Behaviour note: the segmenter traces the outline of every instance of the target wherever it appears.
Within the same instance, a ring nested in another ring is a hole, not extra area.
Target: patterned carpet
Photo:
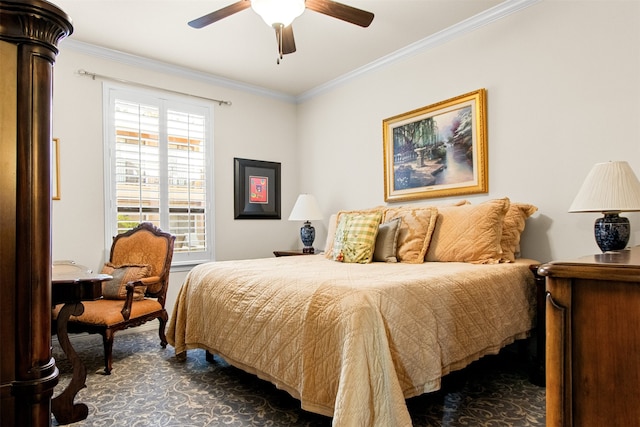
[[[331,426],[331,419],[301,410],[298,401],[270,384],[231,366],[217,358],[214,364],[206,363],[204,350],[189,351],[186,362],[177,362],[171,345],[162,350],[156,331],[116,334],[113,351],[113,371],[109,377],[99,374],[103,367],[102,340],[100,336],[77,335],[71,337],[74,347],[87,367],[87,387],[79,392],[74,402],[86,403],[89,408],[88,419],[68,426],[131,426],[142,427],[169,426],[173,427],[232,426]],[[509,426],[520,427],[545,425],[545,389],[529,383],[526,368],[513,352],[507,351],[497,356],[486,357],[465,369],[446,378],[441,391],[407,400],[413,423],[416,427],[439,426]],[[61,392],[71,378],[71,366],[54,338],[53,352],[60,370],[60,381],[53,396]],[[59,425],[53,418],[53,426]]]

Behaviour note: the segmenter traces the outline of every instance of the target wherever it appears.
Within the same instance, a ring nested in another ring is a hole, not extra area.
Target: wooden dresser
[[[570,261],[554,262],[541,266],[538,272],[546,278],[546,426],[609,426],[640,426],[640,246],[623,251],[589,256]]]
[[[58,50],[57,43],[72,32],[71,19],[54,4],[43,0],[0,0],[0,344],[0,426],[51,426],[51,398],[58,380],[58,372],[51,350],[51,273],[52,267],[51,244],[51,179],[53,67]]]

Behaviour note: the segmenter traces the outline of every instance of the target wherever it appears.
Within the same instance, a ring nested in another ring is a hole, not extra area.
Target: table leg
[[[67,303],[62,308],[59,313],[57,321],[57,332],[59,343],[67,356],[73,367],[73,374],[70,382],[61,394],[53,398],[51,404],[52,412],[59,424],[67,424],[86,419],[88,415],[88,408],[86,404],[81,403],[75,404],[73,402],[78,391],[85,387],[86,373],[86,369],[84,365],[77,355],[70,342],[67,331],[67,326],[68,320],[71,315],[80,316],[84,311],[84,307],[82,303]]]

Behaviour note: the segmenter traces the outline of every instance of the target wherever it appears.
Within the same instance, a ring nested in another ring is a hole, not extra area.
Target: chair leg
[[[114,334],[112,330],[107,329],[103,335],[104,357],[104,361],[105,365],[104,374],[106,375],[110,375],[112,368],[112,350],[113,346]]]
[[[166,348],[168,342],[166,338],[165,331],[166,324],[168,320],[168,314],[165,310],[162,314],[162,316],[158,318],[160,324],[159,327],[159,337],[161,342],[161,346],[162,348]]]

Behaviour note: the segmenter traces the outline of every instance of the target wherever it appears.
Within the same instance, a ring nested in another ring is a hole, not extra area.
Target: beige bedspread
[[[342,264],[317,255],[206,263],[193,269],[182,286],[170,320],[167,337],[177,354],[196,348],[206,349],[236,366],[271,382],[300,400],[303,409],[332,416],[334,426],[410,426],[411,422],[404,398],[439,389],[442,376],[527,335],[532,328],[535,315],[535,285],[528,267],[534,261],[522,260],[512,264],[482,265],[459,263],[390,264],[386,263]]]

